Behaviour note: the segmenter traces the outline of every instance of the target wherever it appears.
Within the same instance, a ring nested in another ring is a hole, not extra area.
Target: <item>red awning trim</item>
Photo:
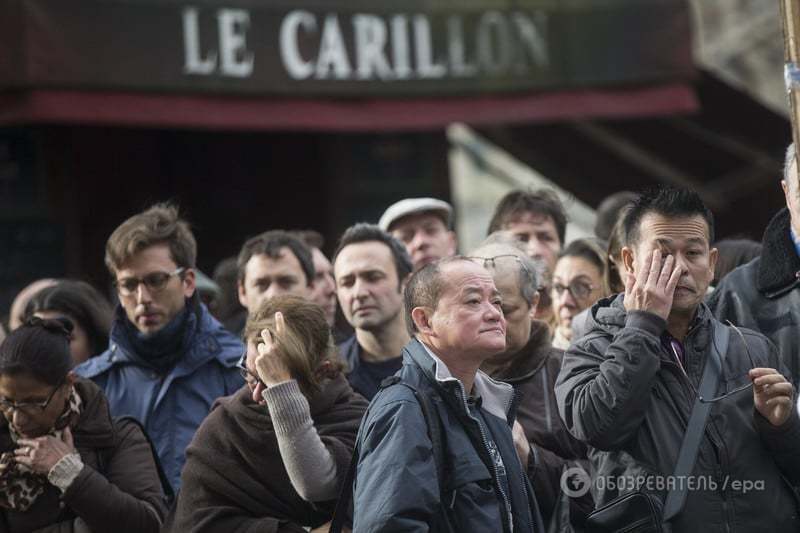
[[[473,97],[436,99],[384,99],[352,101],[336,100],[306,100],[134,93],[126,92],[95,92],[56,90],[35,90],[19,93],[0,94],[0,125],[65,124],[81,125],[232,130],[379,131],[421,130],[441,128],[456,121],[474,125],[507,124],[576,119],[639,117],[693,112],[700,107],[691,87],[683,84],[664,85],[621,89],[564,91],[508,96]]]

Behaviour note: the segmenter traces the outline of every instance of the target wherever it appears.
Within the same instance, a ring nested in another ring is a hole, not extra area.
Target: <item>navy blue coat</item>
[[[481,372],[476,378],[474,388],[481,398],[482,417],[500,453],[508,481],[508,491],[502,490],[497,475],[498,466],[492,461],[483,430],[478,421],[470,412],[461,382],[447,375],[447,371],[430,356],[423,344],[414,338],[403,350],[403,367],[398,376],[420,394],[430,398],[432,418],[437,417],[442,426],[444,486],[440,487],[431,441],[420,405],[413,391],[406,386],[394,385],[381,390],[373,399],[360,429],[358,438],[359,454],[354,490],[354,533],[387,531],[497,531],[525,533],[544,530],[533,494],[514,447],[511,430],[517,398],[511,386],[493,380]]]

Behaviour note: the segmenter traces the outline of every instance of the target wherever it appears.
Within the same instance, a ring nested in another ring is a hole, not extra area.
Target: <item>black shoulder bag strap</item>
[[[712,345],[701,379],[699,394],[695,401],[689,420],[687,429],[682,442],[673,476],[676,488],[668,492],[663,510],[663,521],[668,522],[681,512],[686,500],[688,487],[684,481],[692,472],[695,465],[700,444],[702,440],[712,403],[704,400],[715,396],[722,370],[722,365],[727,352],[730,335],[730,328],[712,319],[712,328],[713,332]],[[681,483],[676,482],[681,479]]]
[[[445,479],[444,470],[443,446],[441,425],[437,417],[433,414],[430,399],[420,393],[411,385],[400,380],[399,376],[392,376],[382,381],[379,391],[396,384],[408,387],[414,394],[420,406],[428,431],[428,435],[432,442],[434,463],[435,462],[440,489],[440,494],[444,494],[443,484]],[[353,487],[359,456],[359,449],[358,442],[356,442],[347,473],[343,481],[328,533],[341,533],[348,514],[352,497]],[[366,412],[361,423],[368,417]],[[440,505],[444,506],[446,502],[442,500]]]

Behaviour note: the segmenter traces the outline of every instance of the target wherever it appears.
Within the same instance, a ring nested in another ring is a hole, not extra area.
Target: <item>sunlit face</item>
[[[187,269],[180,275],[171,276],[164,287],[157,291],[149,289],[144,283],[140,283],[134,293],[126,295],[118,291],[119,300],[129,319],[141,333],[151,334],[161,329],[185,308],[185,299],[191,297],[195,290],[195,275],[193,269]],[[158,244],[146,248],[137,253],[115,273],[118,284],[129,278],[142,278],[154,273],[171,273],[176,271],[178,267],[172,258],[168,245]]]
[[[401,283],[398,279],[395,263],[390,248],[381,241],[367,241],[347,245],[338,254],[334,267],[338,298],[346,319],[354,328],[376,332],[383,330],[386,326],[402,317],[403,304]]]
[[[67,314],[56,311],[37,311],[33,315],[43,319],[50,319],[67,318],[74,326],[70,339],[70,350],[74,367],[90,358],[93,354],[91,344],[87,333],[77,320]]]
[[[312,248],[312,255],[315,271],[315,276],[311,299],[321,307],[325,314],[328,325],[333,326],[335,319],[337,301],[335,280],[333,274],[333,268],[330,262],[318,248]]]
[[[480,362],[506,350],[506,322],[501,311],[502,299],[489,272],[481,266],[471,261],[460,261],[442,265],[441,276],[446,281],[435,310],[426,310],[431,330],[424,336],[437,353]]]
[[[604,295],[602,287],[603,283],[601,271],[595,264],[582,257],[574,256],[566,256],[559,259],[556,265],[552,281],[551,294],[554,310],[562,335],[567,339],[571,339],[572,318],[593,304]]]
[[[57,420],[64,412],[71,382],[69,378],[58,387],[46,384],[27,372],[15,374],[0,374],[0,398],[17,404],[28,403],[36,403],[41,404],[48,401],[46,408],[41,409],[37,406],[32,406],[19,409],[2,409],[3,415],[21,435],[27,438],[35,438],[46,434],[52,430]]]
[[[713,278],[717,255],[717,249],[710,249],[708,225],[703,217],[699,215],[688,217],[668,217],[655,213],[648,213],[642,218],[639,228],[639,241],[633,249],[625,247],[622,252],[623,262],[627,271],[632,271],[635,275],[649,267],[646,263],[648,254],[657,249],[662,252],[662,263],[668,254],[673,255],[677,265],[682,271],[674,295],[671,313],[683,315],[692,315],[704,298],[709,285]]]
[[[244,279],[239,281],[238,286],[240,303],[251,313],[258,310],[262,302],[279,295],[293,295],[303,298],[311,297],[312,288],[298,259],[289,247],[281,247],[276,258],[261,254],[254,254],[245,265],[244,274]]]
[[[405,245],[413,263],[415,272],[427,264],[454,254],[456,249],[456,243],[455,234],[447,229],[442,219],[436,214],[423,212],[404,217],[393,223],[390,232],[396,238]]]
[[[523,212],[504,225],[503,229],[510,232],[513,236],[525,244],[528,255],[533,258],[542,261],[546,267],[545,276],[548,280],[554,269],[557,257],[562,247],[554,220],[549,215],[529,212]]]

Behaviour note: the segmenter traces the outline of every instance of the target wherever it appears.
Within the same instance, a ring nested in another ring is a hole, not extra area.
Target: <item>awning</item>
[[[586,0],[582,1],[522,0],[509,4],[492,0],[463,2],[410,0],[305,2],[238,0],[225,1],[105,0],[0,0],[0,124],[64,123],[244,129],[378,130],[440,127],[454,121],[480,124],[588,117],[659,115],[693,110],[698,105],[688,84],[693,75],[688,8],[683,0]]]

